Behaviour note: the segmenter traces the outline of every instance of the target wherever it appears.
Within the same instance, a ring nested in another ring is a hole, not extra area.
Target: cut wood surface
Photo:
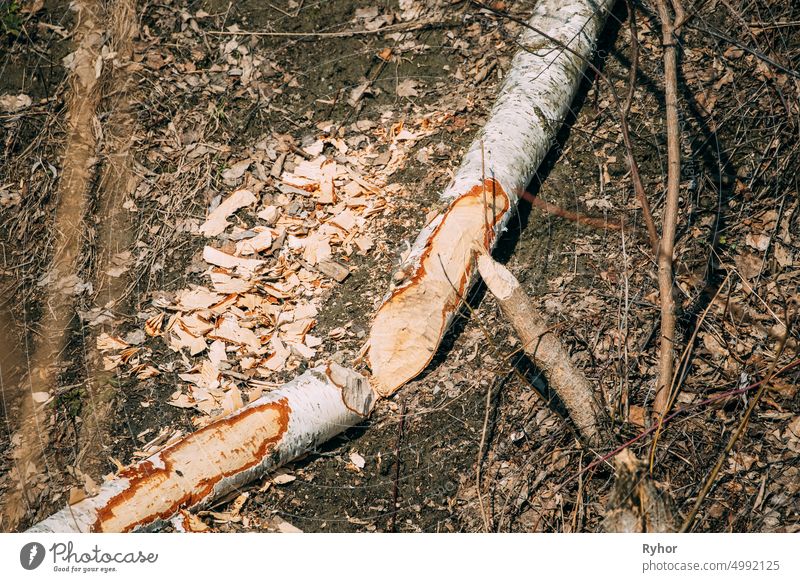
[[[333,364],[311,370],[273,392],[175,442],[159,452],[127,468],[102,485],[99,494],[69,506],[31,528],[33,532],[128,531],[156,528],[183,510],[201,507],[272,469],[295,458],[369,416],[376,395],[388,396],[427,366],[475,274],[470,265],[474,244],[490,250],[507,224],[531,176],[552,145],[557,130],[568,110],[612,1],[577,0],[564,3],[548,0],[538,4],[529,24],[557,40],[558,44],[528,29],[521,37],[522,51],[516,55],[488,121],[466,155],[456,177],[441,197],[444,210],[422,229],[374,321],[369,340],[369,358],[374,376],[373,386],[359,373]],[[260,266],[260,260],[235,257],[209,245],[203,250],[206,261],[248,274]],[[205,230],[216,231],[230,208],[222,208]],[[559,43],[570,46],[571,52],[562,49]],[[317,258],[319,268],[327,261]]]
[[[452,182],[440,196],[444,209],[422,229],[402,266],[393,276],[392,286],[377,314],[370,332],[368,357],[373,374],[373,387],[382,396],[388,396],[423,371],[433,357],[473,278],[471,264],[472,246],[477,243],[487,250],[493,248],[498,237],[505,229],[528,182],[547,153],[577,91],[585,66],[612,2],[579,0],[565,2],[546,0],[538,3],[520,42],[523,48],[514,58],[488,120],[470,148]],[[572,50],[568,51],[532,29],[538,29]]]
[[[477,262],[479,273],[500,306],[503,313],[515,329],[522,343],[523,349],[545,376],[551,389],[556,392],[568,411],[579,432],[586,442],[593,446],[602,446],[602,410],[596,400],[592,389],[584,374],[571,363],[569,354],[530,301],[517,280],[507,268],[493,260],[488,254],[480,253]]]
[[[152,529],[173,518],[179,510],[197,508],[230,492],[288,461],[298,457],[366,418],[370,414],[375,398],[367,380],[356,372],[332,363],[309,370],[297,378],[231,414],[170,445],[148,458],[125,469],[101,486],[99,493],[61,510],[28,530],[32,532],[124,532]]]

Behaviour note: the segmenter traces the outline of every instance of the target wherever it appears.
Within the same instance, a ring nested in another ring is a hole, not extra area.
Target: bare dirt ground
[[[64,331],[46,327],[47,297],[55,284],[44,277],[53,258],[65,142],[68,56],[74,52],[76,16],[59,2],[31,2],[1,13],[0,138],[0,235],[3,249],[2,376],[4,424],[0,434],[0,494],[5,504],[25,473],[22,522],[0,524],[2,530],[23,527],[88,494],[108,475],[321,360],[356,361],[393,270],[485,118],[513,54],[521,25],[469,3],[443,1],[301,1],[139,0],[130,55],[119,42],[125,31],[113,26],[116,2],[101,3],[109,15],[100,39],[103,95],[93,120],[96,152],[83,222],[81,249],[70,284],[76,308]],[[566,126],[528,191],[565,209],[624,224],[623,230],[586,226],[524,205],[495,255],[511,269],[548,319],[614,419],[614,440],[599,452],[582,448],[536,371],[516,352],[519,341],[480,285],[427,371],[380,406],[369,422],[197,516],[214,531],[598,531],[613,497],[614,465],[608,454],[645,431],[656,375],[659,303],[656,267],[632,189],[610,87],[589,73]],[[752,385],[779,370],[725,463],[693,526],[695,531],[798,531],[800,527],[800,368],[796,368],[800,245],[798,189],[798,10],[789,3],[760,0],[745,7],[725,2],[704,3],[684,30],[679,62],[683,167],[676,266],[679,356],[687,346],[675,415],[657,438],[650,433],[626,447],[651,466],[651,477],[679,520],[686,515],[750,401]],[[261,226],[275,230],[261,256],[271,276],[224,308],[246,329],[277,338],[266,353],[244,359],[231,341],[219,340],[230,357],[209,384],[191,342],[205,323],[186,308],[186,289],[215,293],[203,247],[232,250]],[[666,164],[659,22],[647,4],[636,4],[641,60],[630,120],[636,158],[658,223],[662,212]],[[11,455],[36,345],[58,333],[66,333],[65,347],[53,364],[53,385],[40,397],[48,445],[38,466],[21,468]],[[595,63],[621,94],[627,91],[632,39],[624,3],[619,3],[603,35]],[[257,199],[228,217],[228,229],[207,237],[197,232],[219,203],[241,188]],[[296,184],[322,168],[313,164],[320,155],[334,162],[336,200],[312,196]],[[526,20],[534,2],[495,2],[494,7]],[[329,259],[347,273],[340,282],[330,269]],[[791,337],[778,353],[783,325]]]

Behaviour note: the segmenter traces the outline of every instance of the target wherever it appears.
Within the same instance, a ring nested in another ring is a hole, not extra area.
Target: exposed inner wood
[[[181,509],[197,508],[232,491],[272,469],[309,451],[370,415],[375,401],[375,395],[366,379],[358,372],[333,363],[311,369],[274,391],[185,437],[178,439],[147,458],[122,470],[102,485],[98,493],[58,512],[32,527],[28,532],[125,532],[152,529],[178,515]]]
[[[494,226],[510,208],[510,201],[499,185],[494,180],[486,180],[485,184],[477,185],[453,202],[441,218],[433,219],[441,221],[432,233],[418,264],[410,269],[378,312],[372,327],[369,342],[369,359],[373,374],[372,379],[373,386],[380,395],[387,396],[421,372],[430,362],[440,343],[450,319],[462,298],[470,279],[472,248],[476,243],[488,249],[494,236]]]
[[[121,473],[118,478],[129,480],[129,487],[110,500],[99,512],[92,531],[126,532],[139,525],[158,519],[169,519],[180,507],[194,505],[207,496],[218,481],[225,477],[244,470],[259,463],[272,445],[281,439],[287,429],[290,411],[286,400],[250,408],[236,416],[236,430],[231,429],[232,423],[223,421],[208,426],[159,455],[160,467],[150,461],[132,467]]]

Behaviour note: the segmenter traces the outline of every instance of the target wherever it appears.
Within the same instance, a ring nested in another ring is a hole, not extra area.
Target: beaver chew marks
[[[426,367],[435,353],[471,279],[473,244],[489,249],[495,235],[494,227],[511,208],[508,197],[496,181],[488,180],[483,184],[478,184],[453,202],[446,211],[429,224],[430,234],[422,253],[409,270],[407,277],[391,293],[390,298],[381,307],[372,326],[369,344],[369,357],[373,375],[373,387],[381,396],[388,396]]]

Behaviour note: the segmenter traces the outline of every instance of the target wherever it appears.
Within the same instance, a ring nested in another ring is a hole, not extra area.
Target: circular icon
[[[45,549],[43,545],[37,542],[30,542],[23,546],[20,552],[20,562],[23,568],[27,570],[33,570],[40,566],[45,557]]]

